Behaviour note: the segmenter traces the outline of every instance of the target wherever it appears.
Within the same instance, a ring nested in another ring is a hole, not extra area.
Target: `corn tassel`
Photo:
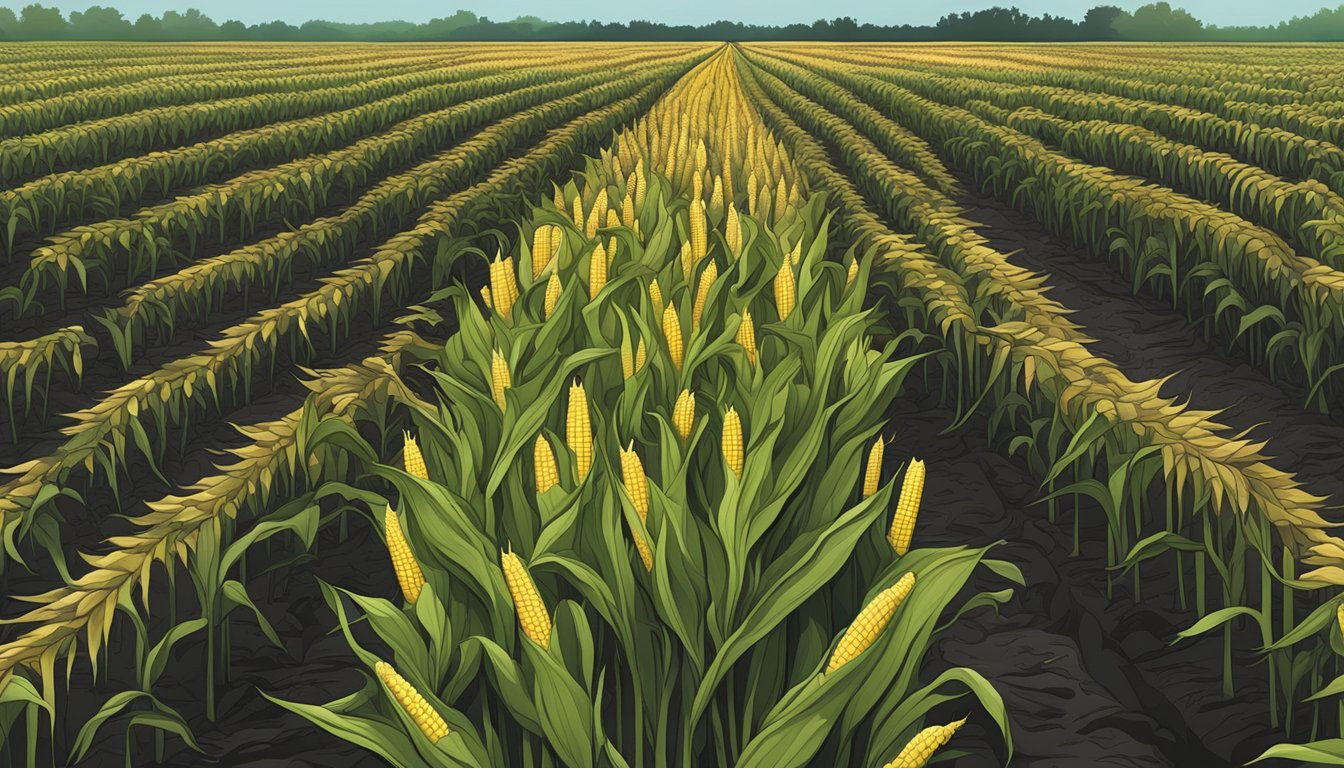
[[[510,551],[501,553],[501,561],[506,583],[514,603],[519,625],[525,635],[534,643],[544,649],[549,649],[552,622],[545,604],[530,575],[515,553]]]
[[[384,516],[386,544],[394,571],[406,603],[414,604],[418,599],[425,584],[423,573],[408,544],[395,511],[388,504]]]
[[[915,580],[914,572],[907,572],[892,586],[884,590],[867,603],[844,633],[828,661],[826,674],[834,672],[857,657],[872,645],[890,622],[896,610],[912,590]]]
[[[375,673],[389,690],[398,704],[406,713],[430,742],[435,743],[449,734],[450,730],[442,717],[416,689],[389,664],[380,660],[375,665]]]
[[[905,555],[909,548],[915,527],[925,481],[925,464],[917,459],[912,459],[906,471],[899,500],[889,531],[888,540],[897,555]]]

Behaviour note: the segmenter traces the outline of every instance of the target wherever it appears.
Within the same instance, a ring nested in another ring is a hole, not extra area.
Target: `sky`
[[[393,20],[422,21],[448,15],[460,7],[499,21],[527,14],[558,21],[598,19],[627,21],[635,18],[675,24],[697,24],[720,19],[767,24],[810,22],[820,17],[852,16],[862,22],[885,24],[929,24],[947,13],[978,10],[995,5],[1014,6],[1034,15],[1044,13],[1079,18],[1093,5],[1110,4],[1131,10],[1151,0],[1096,0],[1089,2],[1062,0],[886,0],[829,0],[821,4],[811,0],[657,0],[614,3],[609,0],[568,0],[560,4],[549,0],[442,0],[381,0],[377,2],[340,3],[321,0],[291,0],[280,4],[271,0],[181,0],[174,2],[135,0],[86,0],[82,2],[46,2],[68,12],[97,4],[116,7],[132,20],[145,12],[157,15],[168,9],[180,11],[194,6],[218,21],[234,18],[249,24],[277,19],[296,24],[315,18],[345,22],[364,22]],[[1205,22],[1220,25],[1264,25],[1311,13],[1344,0],[1172,0],[1172,6],[1183,7]],[[0,1],[3,5],[23,5],[18,0]]]

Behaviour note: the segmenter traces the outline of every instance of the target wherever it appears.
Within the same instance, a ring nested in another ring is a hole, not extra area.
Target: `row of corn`
[[[441,408],[427,395],[410,404],[420,428],[404,442],[402,471],[378,467],[399,498],[379,509],[402,604],[328,590],[354,651],[375,671],[370,684],[386,691],[355,710],[281,702],[329,731],[368,744],[373,723],[402,721],[406,729],[372,746],[394,764],[663,764],[806,765],[854,758],[891,766],[923,766],[966,720],[921,728],[933,702],[917,680],[940,616],[987,554],[985,550],[912,548],[925,476],[922,461],[908,461],[896,500],[881,420],[914,362],[870,350],[871,313],[864,311],[865,273],[854,253],[843,267],[828,242],[823,201],[800,191],[775,208],[752,204],[749,189],[799,189],[799,174],[746,102],[729,55],[719,55],[695,70],[573,182],[558,187],[522,227],[522,241],[493,258],[479,305],[465,290],[454,293],[459,328],[446,344],[433,377]],[[362,648],[347,631],[358,620],[391,643],[391,657]],[[491,674],[468,690],[467,657],[479,658]],[[795,724],[820,715],[837,724],[799,736]],[[848,490],[834,487],[837,467],[853,467]],[[982,698],[982,704],[1003,727],[1001,703]],[[883,727],[859,733],[881,713]]]

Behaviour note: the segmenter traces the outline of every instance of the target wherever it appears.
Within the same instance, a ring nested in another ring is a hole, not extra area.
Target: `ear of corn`
[[[675,306],[669,305],[665,308],[662,318],[662,328],[668,348],[669,354],[675,368],[680,371],[683,363],[684,349],[680,321]]]
[[[826,673],[832,673],[851,661],[870,647],[890,622],[896,610],[913,588],[916,576],[911,572],[907,572],[892,586],[879,593],[864,607],[843,634],[828,663]]]
[[[544,435],[538,435],[534,445],[534,473],[536,490],[538,494],[544,493],[559,483],[558,470],[553,451],[549,442]]]
[[[781,320],[786,320],[792,312],[796,302],[796,284],[790,259],[786,259],[774,279],[773,283],[776,306]]]
[[[414,604],[418,599],[425,583],[423,573],[410,548],[395,512],[389,504],[385,511],[384,521],[387,547],[394,571],[404,597],[407,603]]]
[[[635,368],[633,352],[630,345],[630,339],[627,337],[622,340],[620,351],[623,379],[628,381],[634,374]]]
[[[690,280],[693,274],[695,263],[691,242],[687,241],[682,243],[680,248],[679,259],[686,279]]]
[[[636,208],[642,209],[645,201],[647,186],[647,178],[642,159],[636,163],[636,181],[635,204]]]
[[[562,286],[561,281],[557,274],[552,273],[546,285],[544,300],[544,318],[549,319],[557,306],[562,290]]]
[[[888,535],[888,540],[897,555],[904,555],[908,551],[915,527],[925,481],[925,464],[917,459],[912,459],[905,473],[901,493]]]
[[[655,315],[661,315],[664,307],[662,291],[656,278],[649,284],[649,294]]]
[[[563,212],[565,209],[565,201],[563,191],[560,186],[553,184],[553,202],[557,210]]]
[[[506,408],[505,392],[511,385],[511,377],[507,362],[500,350],[496,349],[493,354],[491,368],[491,387],[493,396],[502,411]]]
[[[375,665],[376,674],[388,689],[398,704],[402,708],[430,742],[436,742],[448,735],[449,729],[443,718],[416,689],[389,664],[380,660]]]
[[[640,460],[631,443],[630,448],[621,450],[620,457],[624,487],[642,523],[647,524],[649,505],[649,491],[647,478]],[[651,571],[653,566],[653,554],[650,546],[641,533],[633,530],[633,538],[642,562],[647,571]]]
[[[704,203],[697,198],[690,203],[689,218],[690,239],[692,258],[696,264],[707,255],[708,240],[708,227]]]
[[[694,301],[692,313],[692,330],[698,329],[700,324],[707,298],[718,276],[717,263],[711,260],[701,275]]]
[[[966,722],[964,718],[952,723],[927,727],[915,735],[894,760],[887,764],[884,768],[923,768],[937,750],[946,744],[960,727]]]
[[[551,236],[551,228],[548,224],[537,227],[534,231],[531,250],[532,272],[532,279],[537,281],[551,260],[552,248],[550,240]]]
[[[584,227],[585,223],[581,195],[576,195],[572,204],[572,217],[576,227]]]
[[[693,424],[695,408],[695,396],[687,389],[683,389],[679,395],[674,405],[672,422],[675,430],[683,441],[689,438]]]
[[[426,464],[415,437],[407,430],[403,435],[403,458],[404,470],[409,474],[424,480],[429,480]]]
[[[608,255],[604,246],[599,243],[591,254],[589,277],[589,298],[595,300],[607,281]]]
[[[734,256],[740,256],[742,248],[742,229],[739,215],[734,203],[730,203],[728,207],[728,212],[725,230],[725,237],[730,253]]]
[[[587,475],[593,458],[592,449],[593,438],[586,394],[582,384],[575,382],[570,389],[566,425],[566,442],[575,455],[577,480],[581,483]]]
[[[859,265],[856,257],[850,264],[847,272],[846,285],[852,285],[858,273]]]
[[[638,341],[635,353],[634,368],[636,372],[641,371],[646,363],[647,351],[644,339],[641,337]]]
[[[721,440],[721,450],[726,463],[735,476],[740,478],[744,464],[744,440],[741,419],[734,407],[729,407],[724,417]]]
[[[884,446],[884,441],[880,435],[875,441],[868,456],[863,485],[863,497],[867,498],[873,495],[878,489],[880,483]]]
[[[484,305],[488,308],[494,310],[492,294],[489,286],[482,286],[480,292]]]
[[[634,202],[631,196],[627,194],[622,201],[621,221],[628,227],[634,229],[637,224]]]
[[[534,643],[544,649],[549,649],[552,622],[545,604],[530,575],[515,553],[510,551],[501,553],[501,561],[506,583],[513,600],[519,624],[524,634]]]
[[[516,280],[513,268],[513,261],[511,256],[506,258],[498,258],[490,264],[490,291],[495,311],[503,317],[509,317],[513,305],[518,295]]]
[[[755,366],[757,358],[757,350],[754,324],[749,310],[744,310],[736,336],[736,342],[745,350],[750,365]]]
[[[716,175],[714,181],[707,211],[708,216],[716,218],[723,214],[724,206],[724,186],[722,177]]]

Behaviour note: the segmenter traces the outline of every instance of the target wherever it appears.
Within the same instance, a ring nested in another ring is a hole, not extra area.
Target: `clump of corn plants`
[[[966,604],[993,604],[1000,596],[967,594],[968,580],[987,559],[985,548],[920,548],[916,521],[923,464],[882,481],[881,460],[870,462],[887,411],[917,359],[873,348],[871,311],[863,309],[866,272],[852,278],[833,256],[823,200],[794,206],[773,225],[739,212],[709,227],[703,253],[686,268],[683,245],[698,235],[694,214],[664,176],[641,172],[642,205],[591,167],[582,186],[565,185],[524,224],[511,275],[492,275],[491,296],[512,280],[518,293],[507,314],[477,303],[466,289],[451,290],[460,326],[430,372],[436,391],[407,404],[417,425],[416,440],[372,470],[396,487],[386,524],[391,555],[370,553],[370,563],[395,568],[403,589],[395,600],[324,588],[349,643],[370,673],[363,691],[324,706],[279,702],[333,733],[374,750],[395,765],[712,765],[921,764],[957,727],[920,729],[933,706],[969,691],[1007,739],[1006,714],[994,689],[972,669],[954,669],[926,682],[919,673],[946,613]],[[632,202],[606,226],[589,227],[592,206],[622,197]],[[508,388],[494,386],[501,358],[511,373]],[[648,340],[644,359],[634,360],[631,339]],[[994,560],[993,571],[1013,576],[1015,567]],[[605,259],[594,289],[592,259]],[[406,573],[422,574],[413,591],[406,588]]]

